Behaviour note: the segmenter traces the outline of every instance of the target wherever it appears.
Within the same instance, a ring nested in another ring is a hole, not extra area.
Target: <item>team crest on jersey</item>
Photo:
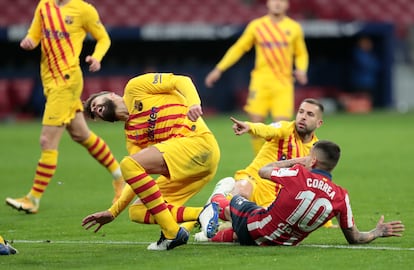
[[[73,18],[74,17],[70,16],[67,15],[64,20],[66,24],[70,25],[71,24],[73,23]]]
[[[288,30],[286,30],[285,33],[287,36],[291,35],[291,32]]]
[[[135,101],[134,108],[138,111],[142,111],[143,109],[143,105],[141,101]]]

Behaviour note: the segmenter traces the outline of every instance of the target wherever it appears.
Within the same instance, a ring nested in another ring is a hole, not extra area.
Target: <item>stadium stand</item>
[[[225,0],[210,0],[201,2],[197,0],[171,0],[167,1],[159,0],[121,0],[117,1],[109,0],[88,0],[97,7],[105,24],[109,26],[125,27],[138,26],[154,23],[160,23],[164,24],[175,23],[206,22],[212,24],[244,24],[256,17],[263,15],[267,9],[263,4],[266,0]],[[347,0],[290,0],[290,15],[296,19],[329,19],[349,21],[354,20],[392,22],[403,30],[410,24],[414,23],[414,5],[411,4],[411,0],[395,0],[391,2],[384,0],[373,0],[368,2],[364,0],[355,0],[351,2]],[[12,5],[9,1],[0,1],[0,26],[29,24],[37,1],[14,0]]]
[[[96,6],[104,23],[109,29],[114,28],[139,27],[150,24],[199,23],[204,23],[212,25],[244,25],[252,19],[265,14],[266,8],[264,4],[267,0],[209,0],[201,2],[197,0],[120,0],[116,1],[110,0],[86,0]],[[384,0],[355,0],[351,2],[347,0],[290,0],[290,6],[289,15],[298,20],[316,19],[321,20],[385,22],[391,22],[395,24],[397,37],[402,38],[407,35],[408,27],[414,23],[414,5],[411,4],[412,0],[395,0],[391,2]],[[15,80],[0,77],[0,102],[1,106],[0,119],[10,111],[15,112],[17,107],[21,107],[31,94],[29,87],[33,87],[33,78],[16,81],[21,81],[18,85]],[[0,4],[0,29],[10,28],[16,25],[26,26],[30,23],[37,1],[18,0],[8,1],[2,0]],[[113,86],[117,89],[122,89],[121,85],[125,84],[127,78],[120,76],[107,78],[103,81],[96,77],[85,78],[85,92],[83,97],[98,89],[104,84]],[[2,38],[7,40],[7,36]]]

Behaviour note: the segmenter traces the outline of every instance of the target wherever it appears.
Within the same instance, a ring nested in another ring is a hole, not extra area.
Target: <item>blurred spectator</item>
[[[371,38],[367,36],[361,36],[358,40],[356,45],[352,53],[351,81],[352,92],[357,93],[363,93],[369,95],[371,98],[375,96],[378,88],[379,75],[380,67],[380,62],[378,57],[374,51],[374,46],[373,42]]]

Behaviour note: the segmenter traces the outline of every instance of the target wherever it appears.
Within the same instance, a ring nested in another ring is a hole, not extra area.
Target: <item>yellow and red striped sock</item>
[[[91,131],[89,136],[86,140],[81,143],[88,151],[92,157],[93,157],[110,172],[115,180],[121,177],[120,166],[117,160],[116,160],[109,147],[104,140]]]
[[[174,219],[177,223],[181,223],[189,221],[197,221],[199,215],[203,209],[202,207],[196,207],[174,206],[167,203],[167,206],[172,215]],[[133,205],[129,208],[129,215],[131,220],[138,223],[147,224],[157,224],[154,218],[149,211],[144,205],[137,204]]]
[[[40,158],[38,162],[34,179],[32,188],[29,193],[32,197],[39,199],[41,198],[51,180],[55,173],[57,165],[58,154],[58,150],[43,150]]]
[[[180,227],[174,219],[165,202],[157,184],[152,177],[145,172],[144,168],[131,157],[125,157],[121,162],[121,170],[127,184],[128,183],[143,203],[154,218],[157,224],[159,224],[164,235],[168,239],[174,239]]]

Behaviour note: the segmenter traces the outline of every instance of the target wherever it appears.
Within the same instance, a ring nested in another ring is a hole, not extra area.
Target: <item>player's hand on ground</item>
[[[23,39],[20,43],[20,47],[25,50],[31,50],[35,48],[36,46],[34,42],[31,38],[27,37]]]
[[[402,236],[401,232],[404,232],[405,228],[404,224],[400,221],[395,221],[385,222],[384,224],[384,216],[382,215],[379,220],[376,226],[376,230],[379,234],[379,237],[387,237],[396,236],[398,237]]]
[[[89,64],[89,71],[92,72],[96,72],[100,70],[101,69],[101,65],[100,61],[99,61],[96,59],[88,55],[85,60],[85,62]]]
[[[202,109],[200,105],[192,105],[189,109],[189,110],[187,114],[188,118],[192,121],[195,122],[199,117],[203,115],[203,113]]]
[[[233,117],[230,117],[230,118],[233,122],[234,123],[232,127],[236,135],[241,135],[245,133],[249,132],[250,128],[245,122],[241,121],[238,120]]]
[[[216,81],[217,82],[220,78],[222,73],[219,69],[215,68],[206,76],[205,81],[205,85],[209,88],[213,87]]]
[[[87,230],[94,226],[98,224],[98,226],[94,231],[95,233],[99,231],[102,226],[113,221],[114,220],[114,216],[108,211],[101,211],[103,212],[99,212],[89,215],[82,220],[82,226]]]

